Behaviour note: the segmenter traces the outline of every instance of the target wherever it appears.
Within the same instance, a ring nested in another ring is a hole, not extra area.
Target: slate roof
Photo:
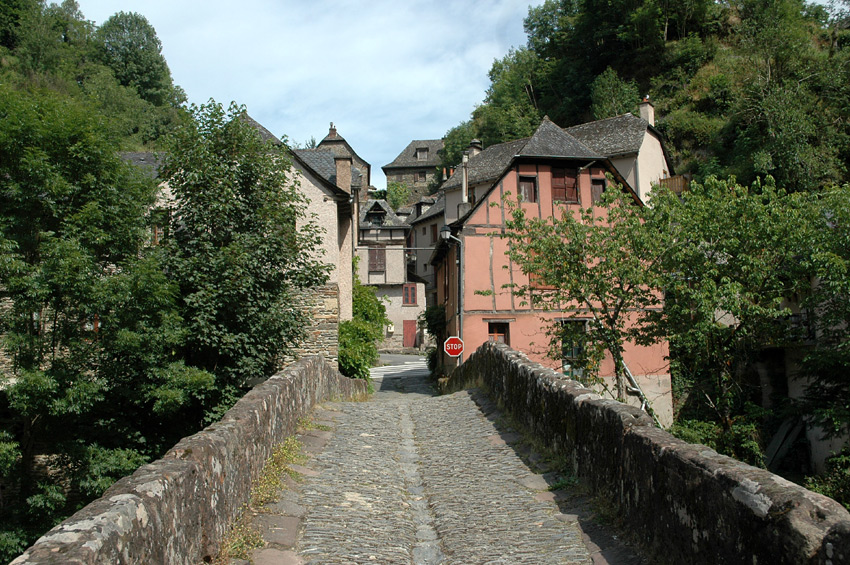
[[[336,164],[334,158],[334,152],[329,149],[293,149],[292,152],[316,173],[332,184],[337,185],[336,178]],[[352,181],[351,180],[352,187],[360,187],[362,183],[362,176],[360,170],[352,165],[351,169]]]
[[[267,129],[258,122],[249,116],[247,112],[243,112],[243,113],[240,117],[242,120],[251,125],[258,130],[259,133],[262,140],[267,142],[270,141],[276,144],[281,144],[280,139],[275,136]]]
[[[443,149],[444,144],[441,138],[436,140],[414,140],[397,156],[393,162],[382,167],[382,169],[409,168],[417,167],[430,168],[436,167],[440,161],[438,151]],[[428,147],[428,159],[420,161],[416,157],[416,149]]]
[[[359,216],[360,229],[372,229],[390,227],[395,227],[409,229],[409,225],[397,216],[389,205],[386,200],[377,200],[369,199],[361,205]],[[375,226],[366,221],[367,216],[374,208],[380,208],[385,214],[384,223],[380,226]]]
[[[546,117],[536,131],[531,137],[491,146],[469,159],[468,168],[468,181],[470,185],[496,180],[505,170],[515,157],[580,159],[585,160],[604,159],[604,156],[595,151],[556,125]],[[450,189],[458,187],[462,184],[462,172],[460,166],[441,188]]]
[[[162,153],[144,152],[122,152],[119,155],[123,160],[141,169],[149,178],[154,179],[159,178],[159,172],[164,160]]]
[[[638,152],[644,139],[649,123],[643,119],[628,113],[623,115],[569,127],[563,130],[594,150],[609,158]]]
[[[412,225],[417,224],[438,216],[442,216],[445,209],[445,197],[443,193],[441,193],[434,204],[428,208],[425,212],[416,218],[409,222]]]

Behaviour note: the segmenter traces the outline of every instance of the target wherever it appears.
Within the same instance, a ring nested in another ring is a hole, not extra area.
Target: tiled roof
[[[427,168],[437,166],[440,161],[438,151],[442,150],[444,145],[443,140],[439,139],[435,140],[414,140],[397,156],[393,162],[382,167],[382,169],[421,167]],[[416,152],[418,148],[428,148],[428,160],[418,160]]]
[[[158,178],[160,169],[163,163],[163,158],[161,153],[145,152],[122,152],[119,155],[123,160],[132,164],[139,168],[150,178],[154,179]]]
[[[649,123],[643,119],[628,113],[627,114],[565,128],[566,132],[581,141],[589,147],[607,157],[611,157],[638,152],[644,139]]]
[[[359,221],[361,229],[373,229],[377,227],[366,221],[367,215],[377,207],[385,213],[384,223],[380,227],[397,227],[410,228],[407,224],[395,214],[389,205],[386,200],[377,200],[369,199],[360,206]]]
[[[600,159],[604,157],[560,128],[545,117],[537,130],[531,137],[491,146],[469,159],[468,168],[468,181],[470,185],[496,180],[510,164],[514,157],[549,157],[583,159]],[[459,187],[462,182],[462,171],[459,166],[447,182],[442,186],[445,190]]]
[[[336,165],[333,152],[329,149],[294,149],[291,151],[314,171],[332,184],[337,185],[336,178]],[[359,187],[362,183],[362,175],[358,168],[352,166],[351,170],[352,178],[351,182],[353,187]]]

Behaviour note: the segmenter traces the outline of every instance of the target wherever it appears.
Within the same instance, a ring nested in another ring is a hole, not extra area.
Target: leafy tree
[[[581,331],[570,331],[572,324],[550,326],[551,345],[550,356],[561,360],[564,341],[581,344],[578,364],[588,376],[594,376],[605,354],[609,354],[615,365],[615,397],[623,401],[629,383],[623,355],[625,341],[642,341],[645,321],[641,314],[660,305],[658,263],[665,249],[657,233],[644,228],[644,208],[618,188],[610,188],[603,197],[608,209],[607,214],[599,214],[591,207],[583,209],[576,215],[565,211],[556,217],[530,218],[517,203],[508,201],[511,217],[507,224],[510,246],[508,255],[530,278],[530,283],[515,289],[535,307],[562,311],[568,319],[591,320]]]
[[[387,183],[386,198],[390,206],[393,210],[397,210],[401,207],[407,204],[410,197],[410,190],[405,183],[391,181]]]
[[[623,81],[612,68],[608,67],[605,71],[596,78],[591,85],[592,110],[594,118],[598,120],[620,115],[634,110],[641,98],[635,81]]]
[[[811,243],[811,231],[808,220],[809,199],[805,194],[789,194],[777,188],[769,176],[764,182],[757,181],[750,187],[741,186],[732,179],[725,181],[710,178],[703,184],[695,184],[680,198],[666,191],[656,191],[651,203],[652,214],[647,226],[665,226],[661,233],[667,249],[659,266],[665,278],[666,298],[663,311],[653,314],[655,330],[668,339],[677,370],[678,386],[683,392],[692,414],[719,424],[723,433],[734,434],[749,401],[761,399],[756,394],[758,384],[751,380],[748,368],[765,347],[788,342],[794,337],[787,322],[790,312],[784,300],[808,289],[810,283],[801,254]]]
[[[188,327],[183,357],[188,365],[214,372],[221,410],[237,398],[250,382],[269,377],[287,352],[301,339],[308,314],[298,306],[298,293],[326,281],[328,267],[320,263],[311,251],[320,248],[320,230],[306,213],[306,200],[297,185],[284,147],[264,142],[255,128],[241,118],[244,109],[232,104],[228,110],[213,101],[191,109],[195,121],[175,131],[168,141],[169,150],[163,170],[175,199],[171,230],[169,272],[180,288],[180,312]]]
[[[805,357],[800,377],[806,379],[808,383],[802,408],[824,431],[827,436],[839,436],[847,432],[850,419],[850,381],[846,378],[850,367],[850,212],[847,205],[850,194],[850,184],[830,189],[818,199],[812,219],[816,236],[808,250],[811,254],[811,267],[816,278],[816,283],[804,304],[812,325],[812,332],[817,336],[816,345]]]
[[[180,103],[179,94],[174,90],[169,69],[161,51],[162,47],[154,29],[145,17],[137,13],[118,12],[103,23],[97,34],[101,59],[113,72],[121,85],[135,88],[141,98],[159,106],[171,103]]]

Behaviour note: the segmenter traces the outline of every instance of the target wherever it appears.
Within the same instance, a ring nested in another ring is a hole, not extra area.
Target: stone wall
[[[183,439],[161,459],[145,466],[111,486],[103,496],[54,528],[12,563],[16,565],[57,563],[100,564],[160,563],[196,565],[216,554],[223,534],[248,500],[252,482],[259,477],[264,463],[276,445],[295,432],[298,420],[306,416],[315,404],[324,400],[366,396],[366,381],[344,378],[320,357],[309,357],[292,365],[256,387],[237,403],[219,422],[192,436]]]
[[[322,355],[334,369],[338,369],[339,343],[340,299],[338,284],[331,283],[306,292],[301,298],[305,308],[310,312],[312,323],[306,330],[307,334],[304,342],[299,347],[294,348],[292,356],[285,359],[285,364],[309,355]]]
[[[478,384],[490,392],[497,402],[549,448],[567,456],[580,480],[594,492],[614,502],[624,525],[657,563],[756,564],[827,564],[850,563],[850,514],[838,503],[765,471],[720,455],[705,446],[686,443],[653,426],[651,419],[636,408],[607,400],[558,373],[533,362],[502,344],[485,343],[441,385],[446,392]]]

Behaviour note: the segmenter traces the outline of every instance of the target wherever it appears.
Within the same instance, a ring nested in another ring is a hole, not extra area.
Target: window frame
[[[417,294],[416,283],[404,283],[402,287],[403,294],[402,306],[417,306]]]
[[[518,186],[518,193],[522,198],[522,202],[535,203],[538,201],[538,186],[537,177],[532,175],[518,175],[517,188]],[[530,195],[526,195],[526,190],[523,185],[525,184],[530,184]]]
[[[510,322],[502,322],[492,321],[488,323],[488,341],[510,345]],[[497,338],[502,337],[502,342]],[[502,329],[505,331],[499,332],[498,330]]]

